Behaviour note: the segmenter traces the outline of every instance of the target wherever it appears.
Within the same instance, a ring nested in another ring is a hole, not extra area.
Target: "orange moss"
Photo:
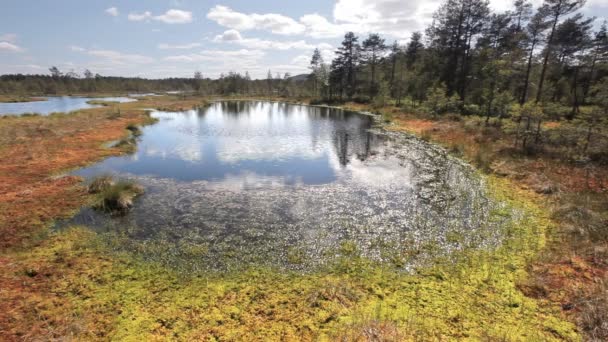
[[[51,221],[68,215],[88,200],[79,177],[60,174],[65,171],[86,165],[105,157],[122,153],[119,148],[107,148],[102,145],[107,142],[121,139],[128,135],[126,128],[129,124],[141,124],[150,120],[141,108],[160,107],[164,108],[185,109],[204,103],[200,98],[181,100],[171,97],[157,98],[120,105],[120,112],[112,106],[87,110],[65,115],[53,115],[46,117],[0,117],[0,212],[0,248],[3,252],[0,258],[0,339],[8,341],[28,339],[34,336],[51,339],[69,335],[74,329],[86,332],[85,321],[71,314],[70,303],[64,295],[52,292],[62,275],[56,271],[57,264],[41,264],[30,270],[23,269],[15,254],[8,251],[27,245],[31,248],[40,242],[36,237],[44,233],[44,229]],[[63,260],[61,264],[70,267],[77,264],[86,265],[86,259],[77,263]],[[61,317],[51,313],[57,312],[67,313]],[[101,259],[90,260],[98,265]]]
[[[429,120],[417,119],[406,119],[398,118],[394,120],[397,125],[396,129],[400,130],[404,130],[412,133],[419,134],[423,132],[428,131],[434,128],[438,125],[437,123]]]

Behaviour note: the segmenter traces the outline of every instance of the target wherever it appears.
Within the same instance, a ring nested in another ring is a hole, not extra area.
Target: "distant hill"
[[[310,75],[311,74],[299,74],[301,75],[296,75],[289,78],[289,80],[297,82],[302,82],[307,80]]]

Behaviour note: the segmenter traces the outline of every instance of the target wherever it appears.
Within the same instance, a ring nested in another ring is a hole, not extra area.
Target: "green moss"
[[[379,265],[362,257],[354,244],[345,241],[339,248],[340,257],[325,269],[310,273],[302,273],[258,267],[238,272],[184,274],[156,263],[138,259],[134,254],[111,252],[106,242],[86,228],[77,228],[58,233],[39,249],[23,255],[24,270],[34,270],[42,264],[53,265],[56,274],[52,292],[64,294],[74,307],[70,313],[58,311],[55,315],[72,315],[81,311],[88,334],[120,340],[137,340],[159,338],[186,340],[200,339],[221,340],[284,339],[327,340],[356,335],[356,330],[373,327],[381,333],[406,339],[537,340],[579,340],[574,326],[560,318],[558,308],[547,307],[523,295],[515,286],[516,280],[526,277],[525,266],[544,244],[544,235],[551,223],[547,215],[527,194],[516,191],[504,180],[488,177],[488,186],[493,196],[504,204],[504,210],[496,210],[490,214],[497,219],[504,219],[506,213],[515,211],[519,215],[506,223],[505,230],[509,237],[498,250],[466,250],[456,253],[452,259],[439,259],[430,267],[417,269],[413,274],[403,273],[389,264]],[[294,263],[302,262],[303,256],[299,250],[286,252]],[[191,251],[194,255],[205,252],[204,248]],[[458,242],[462,237],[455,235],[449,238]]]

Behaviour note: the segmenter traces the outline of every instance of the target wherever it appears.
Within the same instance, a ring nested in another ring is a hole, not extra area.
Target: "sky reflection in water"
[[[451,157],[442,149],[407,135],[373,130],[371,117],[334,109],[265,102],[218,102],[204,109],[176,113],[156,112],[151,114],[161,121],[144,129],[138,143],[138,151],[132,155],[110,158],[75,173],[87,177],[109,173],[121,178],[134,178],[147,189],[128,215],[115,217],[86,208],[65,224],[84,224],[99,231],[126,237],[120,240],[121,248],[137,252],[147,258],[193,269],[224,269],[253,263],[303,269],[327,263],[344,242],[353,242],[363,255],[380,261],[405,258],[402,267],[409,267],[424,260],[425,256],[470,247],[496,246],[501,239],[498,228],[501,222],[488,220],[488,213],[494,204],[486,198],[482,182],[469,167]]]

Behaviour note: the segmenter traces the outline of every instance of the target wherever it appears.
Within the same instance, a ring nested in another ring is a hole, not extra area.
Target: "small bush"
[[[455,113],[445,114],[445,118],[451,121],[458,122],[462,121],[462,116],[458,114]]]
[[[131,132],[133,136],[138,136],[142,135],[142,133],[141,129],[137,126],[133,124],[129,124],[126,128]]]
[[[137,149],[136,143],[134,138],[130,136],[130,138],[120,140],[115,146],[115,147],[119,148],[126,153],[129,154],[135,153]]]
[[[547,118],[551,120],[559,120],[564,118],[568,116],[571,112],[571,107],[567,107],[560,104],[552,102],[544,103],[542,109]]]
[[[132,208],[134,199],[138,196],[144,193],[143,187],[131,181],[119,181],[114,184],[104,186],[101,191],[97,194],[97,198],[93,206],[96,209],[108,212],[125,212]]]
[[[465,151],[465,149],[464,144],[460,143],[455,143],[451,145],[449,151],[453,154],[457,156],[463,156]]]
[[[579,320],[579,324],[587,336],[591,341],[604,341],[608,340],[608,284],[601,282],[588,298],[584,298],[580,306],[581,313]]]
[[[481,144],[475,156],[474,161],[477,167],[484,172],[487,173],[491,171],[491,165],[493,158],[491,148],[486,144]]]
[[[481,114],[481,110],[479,106],[475,104],[465,104],[463,110],[464,114],[471,115],[479,115]]]
[[[103,175],[97,177],[89,184],[87,189],[89,194],[97,194],[110,187],[114,185],[114,181],[110,175]]]

